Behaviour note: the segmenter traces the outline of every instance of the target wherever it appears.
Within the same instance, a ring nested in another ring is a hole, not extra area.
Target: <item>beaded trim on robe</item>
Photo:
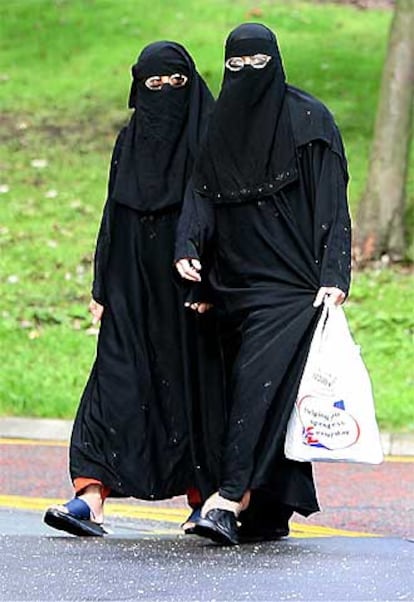
[[[248,188],[246,187],[238,191],[226,191],[218,192],[210,191],[207,185],[203,185],[197,192],[203,196],[210,198],[214,204],[220,204],[228,202],[235,203],[241,203],[264,196],[270,195],[276,193],[279,189],[296,180],[298,175],[298,171],[296,167],[293,167],[288,170],[281,172],[272,180],[268,182]]]

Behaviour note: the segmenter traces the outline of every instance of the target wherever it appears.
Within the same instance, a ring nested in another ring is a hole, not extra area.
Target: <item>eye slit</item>
[[[180,87],[184,86],[187,82],[188,80],[187,76],[186,76],[182,74],[178,73],[170,76],[169,81],[170,85],[174,87]]]
[[[271,59],[272,58],[268,55],[262,54],[256,54],[251,57],[251,64],[256,68],[262,68],[266,66],[267,64]]]
[[[157,90],[161,89],[162,85],[162,80],[160,76],[151,76],[145,80],[145,86],[151,90]]]
[[[235,71],[241,70],[244,66],[244,62],[242,58],[240,57],[231,57],[225,62],[225,66],[230,70]]]

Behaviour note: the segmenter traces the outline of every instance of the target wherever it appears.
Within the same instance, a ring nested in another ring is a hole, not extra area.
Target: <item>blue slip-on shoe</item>
[[[75,497],[63,505],[68,511],[61,510],[57,507],[51,507],[46,511],[43,519],[46,524],[53,528],[64,531],[73,535],[80,536],[91,536],[100,537],[104,536],[106,532],[102,525],[92,520],[94,516],[90,507],[85,500]]]
[[[194,529],[197,522],[200,519],[201,515],[201,507],[192,510],[191,514],[188,516],[184,523],[181,524],[181,527],[186,535],[196,534],[195,533]]]

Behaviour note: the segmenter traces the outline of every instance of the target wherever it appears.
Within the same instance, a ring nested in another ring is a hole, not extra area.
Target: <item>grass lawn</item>
[[[93,359],[96,342],[87,313],[91,278],[91,260],[105,192],[108,164],[115,133],[128,117],[126,104],[130,83],[130,67],[143,45],[158,38],[179,40],[189,49],[215,94],[219,88],[222,71],[223,42],[230,29],[245,20],[260,20],[277,31],[289,81],[316,95],[330,106],[343,133],[351,170],[350,200],[353,213],[363,189],[382,65],[391,13],[385,10],[362,11],[349,6],[311,4],[297,1],[185,0],[15,0],[0,6],[1,63],[0,70],[1,135],[3,142],[0,158],[1,177],[0,268],[0,414],[72,417]],[[414,430],[413,384],[413,274],[384,268],[355,275],[348,310],[353,331],[372,375],[380,424],[385,429]],[[409,199],[414,200],[413,163],[412,159],[408,187]]]

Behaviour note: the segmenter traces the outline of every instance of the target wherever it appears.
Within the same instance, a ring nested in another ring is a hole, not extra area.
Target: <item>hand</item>
[[[182,278],[193,281],[199,282],[201,281],[201,277],[199,273],[201,270],[201,263],[196,259],[189,259],[185,258],[179,260],[175,265],[177,270]]]
[[[100,304],[96,301],[93,299],[91,299],[88,309],[92,315],[92,324],[94,325],[98,323],[101,319],[103,314],[104,308],[104,306]]]
[[[340,289],[336,287],[321,287],[318,291],[313,304],[314,307],[319,307],[324,301],[330,306],[336,306],[341,305],[344,301],[346,296],[344,292]]]
[[[198,302],[194,303],[185,303],[185,307],[188,307],[195,311],[196,311],[200,314],[202,314],[211,309],[213,306],[212,304],[203,302]]]

